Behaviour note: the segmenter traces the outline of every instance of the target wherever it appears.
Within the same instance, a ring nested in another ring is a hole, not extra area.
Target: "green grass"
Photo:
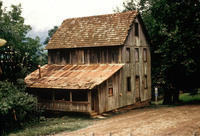
[[[188,93],[183,93],[185,94],[181,94],[179,97],[179,98],[182,103],[189,104],[196,104],[200,103],[200,93],[199,93],[195,95],[191,95]]]
[[[49,135],[64,131],[73,131],[82,128],[87,127],[87,126],[92,124],[93,120],[88,117],[78,116],[80,117],[74,116],[64,116],[62,117],[46,118],[46,120],[44,121],[40,121],[40,123],[34,124],[30,124],[25,127],[25,128],[18,130],[14,132],[9,133],[8,136],[34,136]]]
[[[200,90],[198,93],[194,95],[190,95],[190,93],[184,93],[179,95],[179,99],[181,103],[177,105],[190,104],[200,104]],[[163,101],[163,99],[160,100],[156,103],[155,101],[151,101],[151,104],[154,105],[162,105]]]

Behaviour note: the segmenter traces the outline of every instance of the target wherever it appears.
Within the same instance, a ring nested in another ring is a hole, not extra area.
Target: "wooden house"
[[[131,11],[127,12],[95,16],[68,19],[64,20],[62,24],[55,33],[46,47],[48,51],[48,63],[30,74],[24,79],[31,93],[37,96],[38,98],[39,107],[48,110],[67,111],[91,113],[101,113],[127,106],[150,101],[151,97],[151,65],[149,41],[141,17],[137,11]]]

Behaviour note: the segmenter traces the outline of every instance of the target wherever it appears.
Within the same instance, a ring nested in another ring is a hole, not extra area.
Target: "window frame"
[[[147,62],[147,48],[143,48],[143,61],[146,62]]]
[[[135,48],[134,50],[134,54],[135,62],[139,62],[139,48]]]
[[[113,81],[111,77],[109,80],[108,78],[108,96],[111,97],[114,95],[113,88],[113,86],[112,81]]]

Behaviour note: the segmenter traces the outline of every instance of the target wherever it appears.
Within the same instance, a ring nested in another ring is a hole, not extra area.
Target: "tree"
[[[14,82],[16,82],[18,78],[23,78],[30,72],[37,68],[37,65],[41,63],[41,61],[37,58],[43,54],[42,51],[42,44],[41,46],[39,37],[34,38],[27,37],[27,33],[32,29],[29,25],[24,24],[24,19],[21,15],[22,11],[21,9],[21,5],[12,5],[10,11],[8,11],[2,7],[2,1],[0,1],[0,37],[6,40],[7,41],[6,45],[0,48],[0,66],[2,69],[3,73],[1,77],[0,76],[1,80],[8,80]]]
[[[152,43],[151,49],[152,61],[152,72],[153,86],[161,86],[164,90],[164,104],[170,104],[178,102],[179,90],[186,90],[191,91],[199,89],[199,84],[197,80],[200,74],[200,55],[197,54],[200,52],[200,14],[199,6],[200,8],[200,0],[193,1],[187,0],[179,0],[175,1],[171,0],[141,0],[138,6],[147,29]],[[130,10],[130,9],[124,6],[124,8]]]
[[[48,44],[49,41],[55,32],[57,31],[58,27],[59,26],[54,26],[53,28],[48,31],[48,37],[45,39],[44,44]]]

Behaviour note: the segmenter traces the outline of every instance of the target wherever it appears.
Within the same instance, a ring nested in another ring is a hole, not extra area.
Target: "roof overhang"
[[[93,89],[94,87],[99,85],[109,78],[123,67],[124,64],[100,64],[80,65],[62,65],[48,64],[41,67],[41,77],[39,77],[39,70],[36,70],[30,74],[25,78],[25,82],[29,88],[44,88],[65,89]]]

